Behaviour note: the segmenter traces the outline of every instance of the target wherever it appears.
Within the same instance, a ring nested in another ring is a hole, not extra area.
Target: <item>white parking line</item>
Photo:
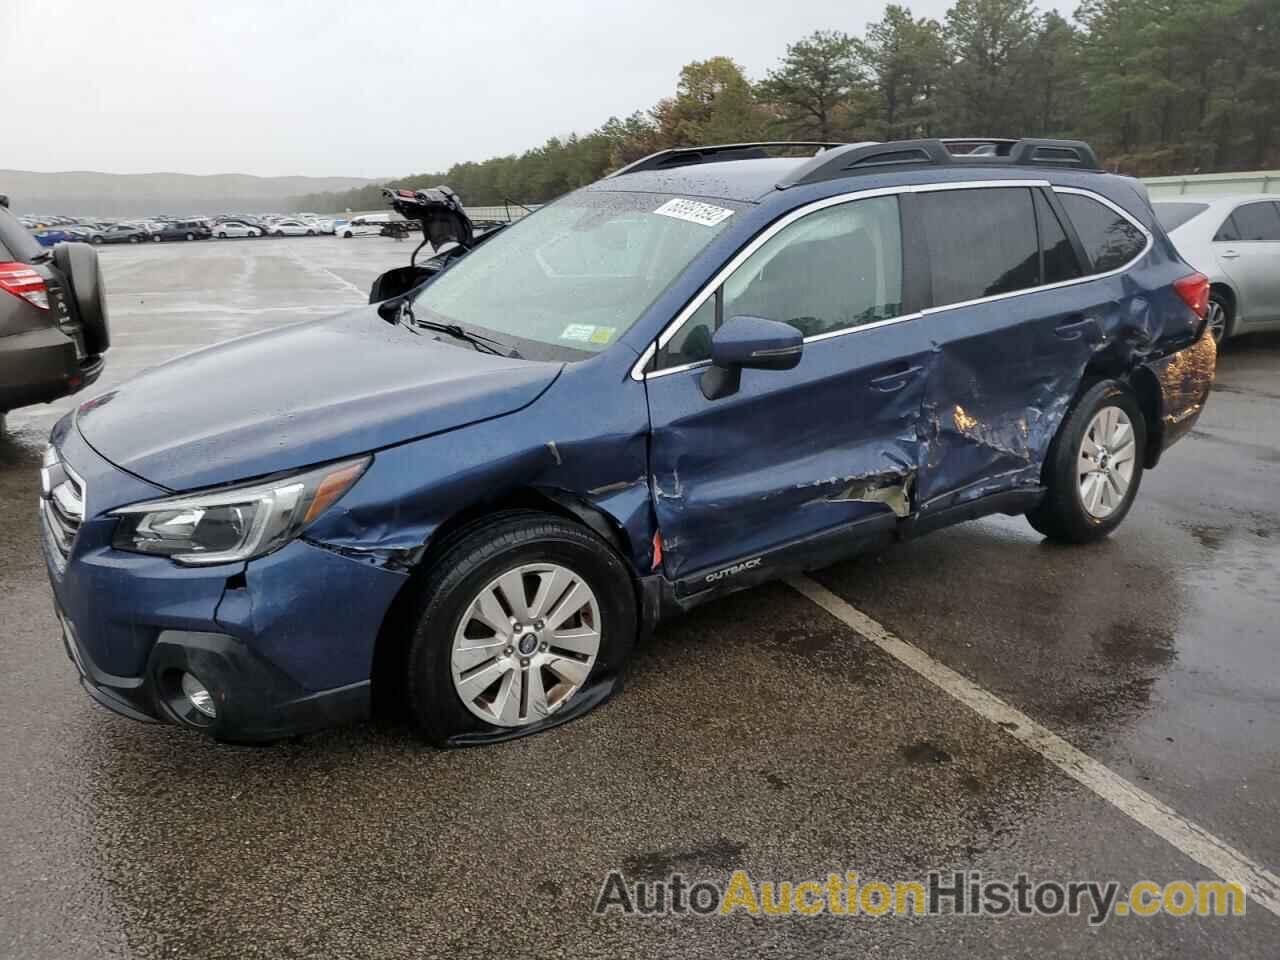
[[[900,638],[812,579],[800,576],[787,579],[786,583],[872,643],[1051,762],[1069,776],[1227,882],[1240,884],[1259,905],[1280,916],[1280,877],[1078,749],[1025,714]]]

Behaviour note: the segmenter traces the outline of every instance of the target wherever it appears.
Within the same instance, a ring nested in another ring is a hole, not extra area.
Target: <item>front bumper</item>
[[[116,713],[141,722],[168,722],[194,728],[226,741],[265,741],[340,725],[369,717],[371,704],[369,679],[334,689],[309,692],[238,639],[224,634],[181,631],[162,631],[152,649],[141,677],[121,677],[103,672],[80,643],[74,624],[61,616],[65,651],[79,672],[82,685],[93,700]],[[182,673],[192,673],[211,692],[216,715],[211,718],[195,708],[180,688]]]
[[[376,637],[392,601],[406,581],[407,575],[350,559],[301,540],[256,561],[203,568],[183,567],[166,559],[118,551],[111,547],[116,521],[106,513],[117,505],[158,497],[166,492],[115,468],[90,448],[67,418],[56,427],[52,441],[73,473],[82,497],[83,522],[71,534],[51,529],[50,498],[41,499],[41,541],[66,648],[88,693],[97,702],[132,719],[179,723],[227,740],[269,740],[361,719],[370,712],[370,681]],[[183,672],[192,673],[212,694],[217,715],[211,719],[196,713],[178,685]]]

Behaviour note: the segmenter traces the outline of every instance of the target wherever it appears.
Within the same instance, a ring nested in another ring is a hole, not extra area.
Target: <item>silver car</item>
[[[1209,326],[1217,342],[1243,332],[1280,328],[1280,196],[1259,194],[1218,197],[1190,197],[1152,202],[1156,215],[1184,259],[1210,278],[1211,284]]]

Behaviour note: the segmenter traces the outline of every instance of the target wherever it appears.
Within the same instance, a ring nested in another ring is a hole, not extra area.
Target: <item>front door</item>
[[[847,530],[852,543],[859,529],[890,529],[906,511],[916,479],[919,449],[915,429],[921,408],[930,343],[904,290],[915,286],[904,279],[899,198],[888,196],[835,202],[766,232],[746,249],[723,281],[690,304],[697,307],[659,352],[646,381],[652,429],[650,467],[653,502],[663,543],[664,573],[686,594],[752,571],[767,575],[773,551],[829,538]],[[795,325],[807,337],[800,365],[789,371],[744,370],[739,391],[710,401],[700,389],[714,332],[726,320],[739,315],[763,317]]]

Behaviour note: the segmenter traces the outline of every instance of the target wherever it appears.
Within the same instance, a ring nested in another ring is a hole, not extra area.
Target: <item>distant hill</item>
[[[262,177],[240,174],[196,175],[173,173],[121,174],[80,171],[48,173],[0,169],[0,194],[8,194],[12,209],[18,213],[57,214],[92,216],[197,215],[224,212],[289,212],[292,199],[307,194],[352,190],[374,182],[365,178],[343,177]]]

